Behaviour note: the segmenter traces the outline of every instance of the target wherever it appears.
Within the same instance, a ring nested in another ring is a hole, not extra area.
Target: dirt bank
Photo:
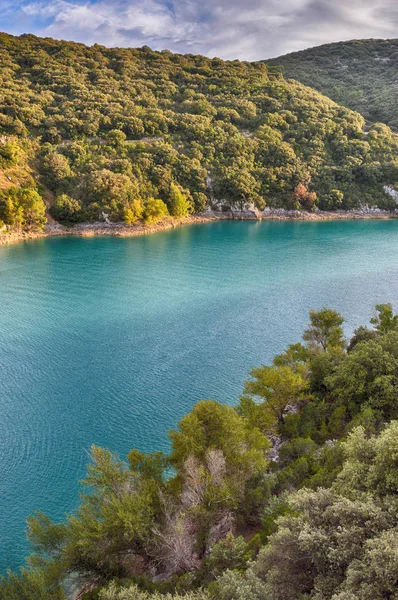
[[[184,225],[222,220],[294,220],[309,221],[332,220],[356,220],[373,219],[382,220],[398,218],[398,211],[390,212],[378,210],[364,210],[325,212],[319,211],[313,212],[289,211],[282,209],[267,209],[262,212],[244,211],[238,211],[220,212],[208,211],[204,213],[183,218],[167,218],[154,225],[145,225],[141,223],[132,225],[126,225],[122,223],[83,223],[69,228],[53,222],[47,224],[43,232],[16,232],[0,233],[0,245],[5,244],[42,238],[67,235],[72,236],[114,236],[125,237],[149,234]]]

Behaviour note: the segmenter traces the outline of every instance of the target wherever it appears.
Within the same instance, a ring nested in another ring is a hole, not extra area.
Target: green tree
[[[51,208],[51,214],[58,220],[62,222],[63,221],[74,223],[81,221],[81,207],[78,201],[72,198],[66,194],[62,194],[57,197],[54,203]]]
[[[358,343],[363,342],[369,341],[377,337],[377,331],[371,329],[365,326],[361,326],[354,330],[354,334],[351,339],[349,345],[347,349],[349,351],[353,350]]]
[[[371,318],[370,321],[374,326],[377,331],[382,334],[388,333],[390,331],[398,331],[398,314],[394,314],[391,302],[386,304],[380,304],[376,305],[377,316]]]
[[[109,211],[114,219],[118,220],[123,218],[124,210],[130,208],[130,202],[138,197],[139,189],[138,183],[135,179],[119,173],[114,173],[108,169],[102,169],[93,172],[88,176],[87,183],[87,194],[89,202],[98,203],[105,212]]]
[[[398,338],[398,333],[391,332],[385,336],[356,345],[354,348],[325,380],[326,385],[332,396],[339,404],[346,407],[349,415],[354,416],[365,406],[369,406],[378,412],[379,416],[385,419],[396,418],[398,414],[397,410]]]
[[[395,597],[397,582],[397,518],[395,508],[398,497],[397,457],[398,422],[392,422],[380,435],[367,438],[362,428],[355,429],[343,446],[346,458],[341,472],[331,489],[302,490],[288,497],[288,503],[292,513],[279,519],[277,531],[271,536],[268,546],[262,549],[255,563],[246,576],[240,578],[243,583],[254,585],[260,581],[264,587],[264,598],[272,597],[276,600],[296,600],[298,596],[315,596],[321,600],[354,598],[382,600]],[[226,586],[222,576],[220,583],[221,589]]]
[[[190,205],[188,200],[179,186],[174,183],[171,183],[169,196],[168,203],[169,207],[169,211],[172,216],[179,217],[186,217],[190,209]]]
[[[18,188],[14,187],[0,194],[0,214],[6,223],[12,229],[20,230],[23,229],[34,231],[42,231],[47,221],[45,214],[46,212],[46,207],[42,197],[34,188]]]
[[[107,144],[114,147],[118,149],[122,148],[126,140],[126,136],[124,132],[120,130],[114,129],[107,134],[106,139]]]
[[[283,424],[285,412],[288,405],[295,405],[305,400],[304,394],[308,388],[308,384],[300,373],[294,371],[288,366],[264,366],[252,370],[250,374],[253,379],[246,382],[244,390],[245,396],[241,399],[239,410],[249,421],[253,425],[257,425],[266,431],[270,431],[278,425]],[[255,398],[260,399],[261,405],[257,404]]]
[[[125,209],[124,214],[124,222],[129,225],[133,224],[143,218],[144,212],[144,208],[143,203],[141,199],[136,199],[131,201],[129,207]]]
[[[58,579],[62,579],[67,573],[78,572],[87,576],[95,576],[105,579],[118,576],[126,576],[147,558],[159,509],[159,493],[161,489],[161,481],[157,479],[157,486],[153,485],[152,478],[140,473],[138,456],[132,457],[133,472],[128,466],[106,450],[93,446],[92,451],[92,459],[84,485],[86,489],[80,506],[74,515],[69,516],[64,526],[53,524],[48,518],[40,514],[30,518],[28,523],[30,539],[38,557],[50,557],[51,562],[46,564],[58,573]]]
[[[165,217],[169,215],[169,213],[166,204],[161,200],[150,197],[146,201],[144,206],[144,210],[143,217],[145,224],[149,225],[153,225]]]
[[[46,212],[46,208],[43,199],[36,190],[29,188],[22,188],[17,195],[18,202],[23,211],[25,226],[30,229],[41,231],[46,223],[47,221],[45,214]]]
[[[344,318],[334,310],[324,308],[319,311],[310,310],[310,327],[306,329],[303,335],[303,340],[308,342],[309,346],[318,349],[325,351],[332,348],[343,348],[345,343],[342,325],[344,322]]]
[[[22,568],[19,574],[15,574],[9,573],[7,577],[0,578],[0,596],[2,600],[66,600],[66,595],[60,586],[49,585],[41,570],[37,569]]]
[[[15,140],[9,140],[0,142],[0,163],[3,168],[8,166],[17,165],[21,160],[24,154],[22,149],[19,145]]]
[[[230,532],[226,537],[215,545],[204,564],[207,579],[215,579],[228,569],[236,569],[242,571],[246,569],[250,558],[250,553],[247,544],[242,536],[235,537]]]
[[[268,447],[268,439],[257,429],[248,427],[244,419],[231,407],[210,400],[197,403],[192,410],[179,422],[178,430],[169,432],[172,448],[170,458],[173,465],[180,469],[188,457],[192,456],[204,462],[208,450],[221,450],[225,458],[228,472],[241,474],[244,479],[258,471],[263,469],[266,463],[265,458],[265,452]]]
[[[189,592],[182,595],[178,594],[161,594],[157,593],[151,594],[141,590],[135,585],[120,586],[113,582],[108,587],[103,589],[99,594],[99,600],[210,600],[208,594],[204,591]]]
[[[67,157],[55,151],[52,151],[44,156],[42,163],[42,169],[48,186],[54,191],[58,189],[64,181],[72,175],[72,173],[69,162]]]

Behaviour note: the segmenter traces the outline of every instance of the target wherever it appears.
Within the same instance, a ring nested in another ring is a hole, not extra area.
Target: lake
[[[190,226],[142,237],[126,238],[53,238],[0,247],[0,572],[20,566],[28,551],[25,535],[25,518],[38,509],[59,520],[78,504],[79,479],[83,478],[91,444],[106,446],[124,457],[131,447],[149,451],[168,448],[167,432],[199,399],[210,398],[229,403],[237,401],[250,367],[268,362],[288,344],[298,340],[307,322],[309,309],[327,306],[339,310],[347,319],[346,332],[369,320],[376,302],[392,302],[398,309],[398,221],[335,221],[327,222],[219,222]]]

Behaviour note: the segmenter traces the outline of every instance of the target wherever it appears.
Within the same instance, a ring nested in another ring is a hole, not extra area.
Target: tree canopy
[[[385,124],[375,123],[365,133],[363,117],[298,82],[284,79],[278,71],[261,63],[226,61],[194,55],[179,55],[166,51],[156,52],[147,47],[139,49],[111,49],[26,35],[18,37],[0,33],[0,78],[2,89],[0,104],[0,219],[9,228],[42,228],[42,216],[32,220],[7,207],[8,198],[24,187],[39,194],[55,219],[68,223],[102,220],[104,212],[110,220],[131,224],[142,218],[149,225],[167,214],[179,218],[211,207],[221,210],[273,207],[313,211],[317,208],[326,210],[347,209],[367,205],[390,209],[396,207],[395,201],[385,190],[385,186],[394,187],[398,180],[398,138]]]
[[[328,44],[268,60],[266,64],[283,72],[286,77],[295,79],[320,91],[337,102],[359,112],[371,123],[382,122],[396,128],[398,127],[398,113],[396,103],[397,84],[396,77],[398,58],[398,39],[364,39]]]

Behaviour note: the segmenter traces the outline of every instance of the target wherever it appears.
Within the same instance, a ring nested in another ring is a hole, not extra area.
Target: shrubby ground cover
[[[367,205],[390,209],[397,205],[384,190],[384,185],[394,186],[398,179],[398,137],[383,123],[375,123],[364,133],[365,120],[361,115],[335,103],[318,92],[293,80],[285,80],[277,70],[264,64],[222,60],[193,55],[176,55],[168,51],[156,52],[147,47],[139,49],[110,49],[24,35],[18,38],[0,33],[0,213],[1,227],[10,230],[39,230],[44,227],[46,207],[53,218],[66,224],[107,219],[132,224],[140,220],[152,224],[168,215],[179,218],[215,205],[220,209],[279,207],[312,211],[316,208],[327,210],[346,209]]]

